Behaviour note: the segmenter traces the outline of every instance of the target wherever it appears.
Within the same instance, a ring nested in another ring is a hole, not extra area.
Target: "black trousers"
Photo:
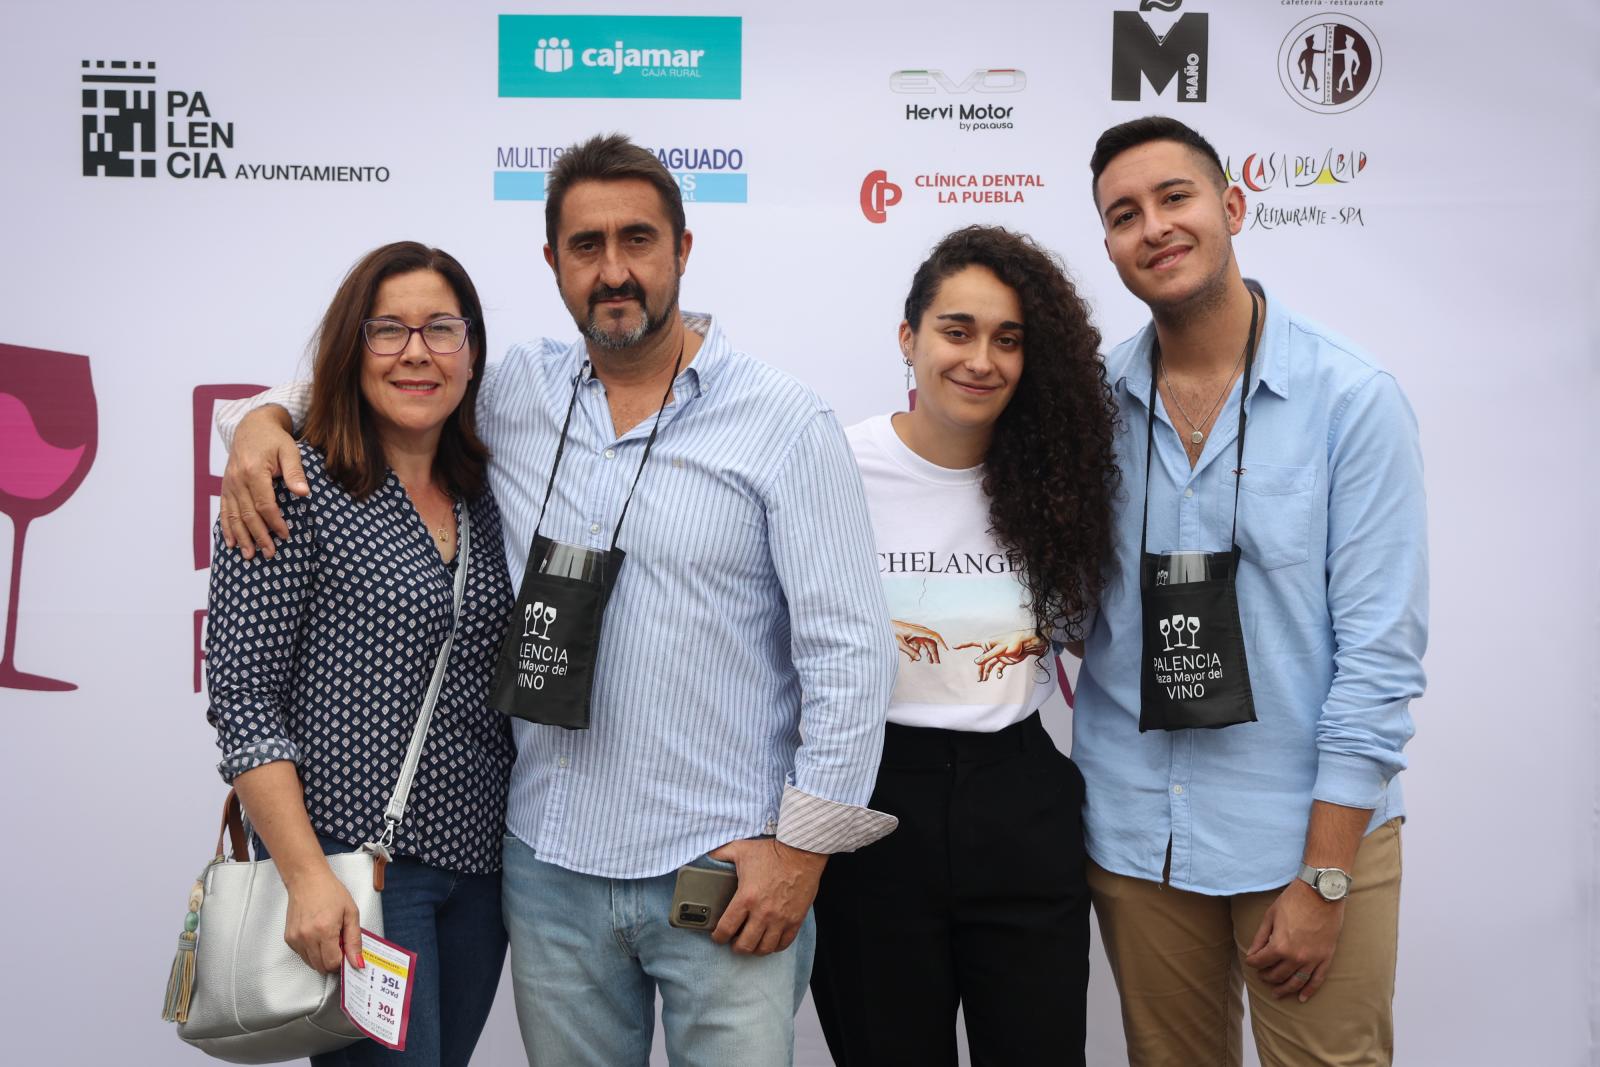
[[[816,902],[817,944],[811,989],[831,1053],[839,1067],[956,1065],[955,1017],[961,1004],[973,1066],[1083,1064],[1089,941],[1089,907],[1082,828],[1083,778],[1071,761],[1054,747],[1037,714],[1000,732],[987,734],[889,725],[872,807],[900,818],[896,832],[856,853],[835,855],[826,867]]]

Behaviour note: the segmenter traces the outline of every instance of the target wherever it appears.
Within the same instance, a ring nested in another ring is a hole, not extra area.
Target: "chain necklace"
[[[433,535],[441,546],[446,546],[450,543],[449,523],[448,519],[441,522],[437,529],[433,531]],[[413,508],[421,519],[421,506],[413,496]],[[402,480],[401,484],[402,490],[411,496],[411,489]],[[426,529],[427,521],[424,517],[422,520]],[[431,480],[426,488],[433,488]],[[448,494],[441,494],[446,496],[446,499],[450,499]],[[453,502],[451,512],[453,518]]]
[[[1177,406],[1180,413],[1191,429],[1189,437],[1190,444],[1201,445],[1206,436],[1201,427],[1208,425],[1228,394],[1244,360],[1244,354],[1241,353],[1216,400],[1203,419],[1197,422],[1191,418],[1178,395],[1171,385],[1164,361],[1160,367],[1161,377],[1168,394]],[[1252,305],[1254,310],[1255,296],[1251,293]]]

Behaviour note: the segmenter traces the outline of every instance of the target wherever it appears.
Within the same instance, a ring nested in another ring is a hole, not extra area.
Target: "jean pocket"
[[[731,871],[735,870],[735,863],[716,859],[707,854],[703,854],[690,862],[687,866],[695,866],[709,869]]]
[[[1263,569],[1268,570],[1305,563],[1310,557],[1312,504],[1318,475],[1314,467],[1273,465],[1248,461],[1238,496],[1237,539],[1244,557]],[[1234,496],[1231,485],[1222,495],[1220,517],[1224,527],[1231,524]]]

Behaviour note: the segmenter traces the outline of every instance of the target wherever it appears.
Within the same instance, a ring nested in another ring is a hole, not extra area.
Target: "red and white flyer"
[[[358,970],[345,959],[342,976],[342,1005],[345,1015],[364,1033],[385,1047],[398,1051],[404,1050],[410,1011],[411,981],[417,962],[417,954],[362,929],[362,954],[367,967]]]

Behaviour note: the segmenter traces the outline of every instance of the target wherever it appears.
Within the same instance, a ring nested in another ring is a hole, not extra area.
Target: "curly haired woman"
[[[1089,935],[1082,828],[1083,778],[1046,734],[1038,711],[1054,687],[1058,644],[1081,638],[1102,588],[1117,471],[1112,453],[1114,410],[1088,309],[1055,259],[1025,235],[975,225],[948,235],[917,270],[907,299],[898,344],[917,386],[913,411],[872,418],[848,431],[867,491],[879,562],[902,660],[871,808],[899,816],[899,830],[868,849],[831,858],[817,901],[818,941],[812,988],[830,1049],[839,1065],[956,1064],[955,1017],[961,1005],[974,1064],[1083,1063]]]

